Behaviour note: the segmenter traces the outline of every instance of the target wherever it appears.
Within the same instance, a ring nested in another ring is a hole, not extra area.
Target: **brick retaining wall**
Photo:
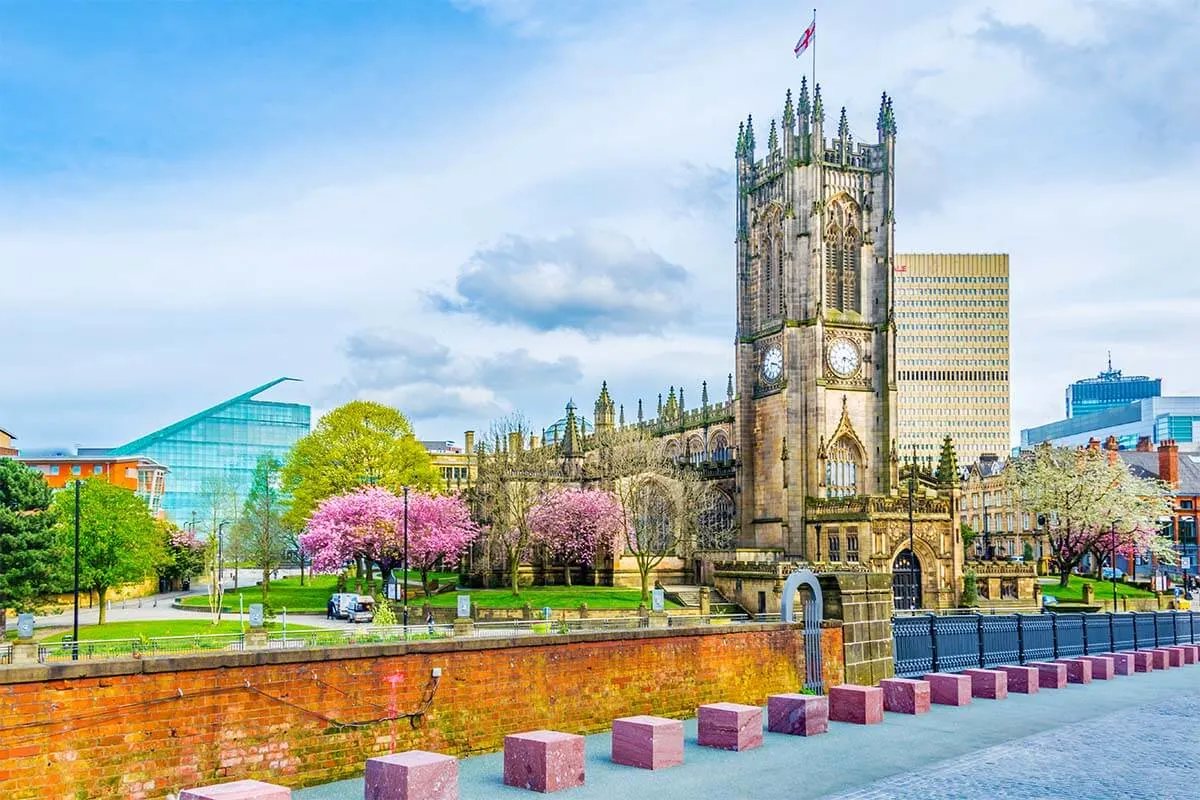
[[[259,778],[296,787],[360,775],[367,757],[416,747],[459,755],[499,750],[506,734],[545,727],[581,734],[607,729],[614,718],[643,713],[677,717],[692,716],[699,704],[717,701],[763,704],[770,693],[799,691],[804,675],[802,629],[778,624],[753,624],[721,629],[657,630],[335,648],[317,651],[267,651],[0,669],[0,797],[16,800],[39,798],[161,798],[188,786],[239,778]],[[401,716],[421,710],[427,702],[428,714],[413,720]],[[443,672],[435,688],[431,675],[436,666]]]

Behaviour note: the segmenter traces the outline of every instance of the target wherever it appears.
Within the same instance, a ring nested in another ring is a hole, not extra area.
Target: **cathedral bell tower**
[[[891,100],[884,94],[878,113],[876,143],[855,143],[843,107],[834,137],[825,139],[825,113],[819,85],[810,97],[806,81],[795,104],[789,89],[778,130],[772,120],[765,153],[758,153],[752,118],[740,125],[735,153],[737,181],[737,425],[742,467],[739,471],[741,546],[783,549],[789,555],[812,559],[817,546],[805,523],[809,499],[892,494],[895,481],[896,396],[893,256],[894,153],[896,129]]]

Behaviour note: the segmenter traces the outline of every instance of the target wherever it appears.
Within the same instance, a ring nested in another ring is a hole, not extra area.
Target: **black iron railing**
[[[894,663],[896,676],[917,676],[930,672],[956,672],[964,669],[1040,661],[1090,654],[1125,651],[1186,643],[1197,643],[1200,632],[1200,613],[1161,611],[1130,613],[1064,613],[992,615],[977,614],[902,616],[893,618]]]

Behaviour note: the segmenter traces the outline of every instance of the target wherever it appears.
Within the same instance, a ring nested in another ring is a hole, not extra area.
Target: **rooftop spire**
[[[768,143],[768,152],[772,153],[778,151],[778,139],[775,119],[772,119],[770,125]]]
[[[785,103],[782,120],[785,130],[794,130],[795,122],[795,116],[792,97],[792,92],[789,87],[786,92]]]
[[[735,148],[735,158],[742,158],[745,154],[745,122],[739,122],[737,140]]]
[[[732,401],[734,398],[734,386],[732,373],[729,373],[728,376],[726,394],[727,392],[727,400]]]
[[[619,409],[619,414],[618,423],[621,428],[624,428],[626,423],[623,404],[620,404]]]
[[[838,127],[838,135],[839,139],[845,140],[849,138],[850,134],[845,105],[841,109]]]
[[[892,100],[885,91],[881,97],[881,102],[877,120],[877,128],[881,139],[895,135],[896,129],[894,115],[892,108]]]
[[[824,123],[824,110],[820,87],[817,83],[814,87],[813,118],[814,122],[819,123]]]
[[[754,152],[756,144],[753,126],[752,115],[748,115],[745,132],[744,156],[753,162],[754,156]]]
[[[644,419],[643,400],[639,397],[637,408],[637,418],[639,425],[643,423]]]
[[[707,387],[707,380],[702,381],[702,386],[701,401],[702,407],[707,408],[709,404],[709,399]]]
[[[798,102],[798,110],[802,120],[807,121],[811,113],[811,108],[809,96],[809,90],[806,77],[803,77]]]

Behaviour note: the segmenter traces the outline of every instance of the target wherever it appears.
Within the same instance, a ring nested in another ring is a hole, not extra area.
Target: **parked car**
[[[374,598],[367,595],[356,595],[351,603],[348,613],[348,620],[353,623],[366,622],[373,622],[375,603]]]
[[[1109,567],[1104,567],[1101,572],[1102,578],[1106,580],[1111,580],[1115,578],[1118,580],[1122,580],[1125,578],[1125,574],[1122,570]]]

